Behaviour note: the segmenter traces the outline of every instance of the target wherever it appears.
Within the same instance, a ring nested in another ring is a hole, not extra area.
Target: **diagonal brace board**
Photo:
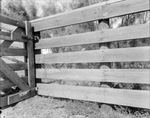
[[[5,48],[9,48],[9,47],[13,42],[14,41],[10,41],[6,40],[2,42],[0,46],[0,48],[5,47]]]
[[[5,76],[9,78],[15,85],[16,83],[16,87],[17,85],[21,90],[25,91],[23,90],[27,90],[31,88],[22,80],[20,78],[6,63],[0,58],[0,70],[4,75],[5,73]]]

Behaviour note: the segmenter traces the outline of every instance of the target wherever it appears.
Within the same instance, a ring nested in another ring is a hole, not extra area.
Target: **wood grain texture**
[[[23,56],[2,56],[4,57],[0,57],[6,62],[4,63],[9,63],[7,64],[12,63],[14,64],[15,63],[20,64],[24,64],[24,60]]]
[[[49,96],[53,97],[62,98],[66,98],[73,99],[91,101],[98,102],[112,104],[122,105],[135,107],[146,108],[150,109],[150,102],[149,95],[150,95],[149,91],[135,90],[114,89],[110,88],[104,88],[90,87],[72,86],[63,85],[49,84],[39,84],[41,83],[37,84],[38,90],[38,94],[41,95]]]
[[[71,25],[81,23],[95,20],[111,18],[112,17],[120,16],[132,13],[138,12],[145,11],[150,9],[149,2],[148,0],[122,0],[113,0],[111,1],[103,2],[98,4],[89,6],[75,10],[68,12],[63,13],[52,16],[47,17],[31,21],[32,26],[34,27],[35,32],[59,27]]]
[[[48,48],[57,47],[67,46],[78,45],[86,44],[99,43],[111,42],[115,41],[119,41],[133,39],[147,38],[150,37],[149,29],[150,30],[149,26],[150,24],[148,22],[147,24],[137,25],[124,27],[120,28],[104,30],[100,31],[91,32],[78,34],[65,36],[60,37],[56,37],[44,39],[39,40],[38,44],[37,42],[36,45],[36,49]],[[144,33],[143,31],[144,28]]]
[[[22,63],[20,64],[8,64],[8,65],[13,71],[26,70],[27,68],[27,63]]]
[[[14,20],[2,15],[0,15],[0,22],[7,24],[8,24],[22,28],[25,28],[25,23],[23,22],[19,22],[21,21]]]
[[[8,78],[14,83],[17,85],[15,86],[17,86],[22,90],[28,90],[30,88],[25,82],[20,79],[20,77],[7,65],[0,57],[0,71]]]
[[[3,80],[5,81],[0,81],[0,91],[2,91],[6,89],[8,89],[14,86],[17,86],[9,80]],[[27,77],[21,77],[21,79],[27,83]]]
[[[24,75],[23,70],[26,70],[27,68],[27,64],[25,63],[21,63],[23,64],[7,64],[8,66],[20,76]],[[7,78],[8,79],[7,75],[6,77],[0,70],[0,77],[4,78],[3,79]]]
[[[0,50],[2,48],[6,48],[10,47],[10,46],[13,42],[14,41],[10,41],[6,40],[2,42],[0,46]]]
[[[11,40],[5,40],[1,43],[0,48],[2,47],[7,48],[11,46],[13,44],[14,47],[17,47],[23,48],[23,46],[21,47],[21,43],[19,42],[15,42]],[[24,34],[24,30],[21,28],[15,28],[10,31],[12,32],[11,35],[13,35],[15,33]],[[5,26],[9,28],[8,29],[10,28],[7,26]],[[19,45],[19,43],[20,43],[20,44]]]
[[[11,40],[11,34],[7,32],[0,31],[0,40]]]
[[[1,46],[0,51],[0,56],[26,56],[27,55],[27,51],[23,49],[19,49],[9,48],[2,48]]]
[[[13,33],[12,37],[11,34],[7,32],[0,31],[0,40],[7,40],[11,41],[9,40],[13,41],[24,42],[28,42],[29,41],[29,37],[25,35],[23,35],[19,33]]]
[[[26,99],[30,98],[36,95],[36,91],[34,87],[33,89],[31,89],[27,91],[21,92],[7,96],[0,98],[0,107],[4,107],[10,105],[14,103],[19,102]],[[21,95],[25,93],[28,93],[24,95]]]
[[[33,33],[31,25],[31,23],[27,21],[25,22],[26,24],[26,35],[28,35],[29,36],[31,40],[27,42],[27,46],[28,60],[28,83],[30,87],[35,87],[35,68],[34,70],[35,64],[35,60],[34,49],[34,45],[33,40],[34,42],[33,37]]]
[[[146,47],[142,47],[130,48],[112,49],[97,50],[93,51],[86,51],[76,52],[60,53],[46,54],[36,55],[36,63],[45,63],[49,64],[56,63],[78,63],[95,62],[123,62],[140,61],[149,61],[149,59],[150,47],[148,46]]]
[[[9,31],[10,32],[15,30],[16,28],[16,26],[11,25],[3,23],[1,23],[0,28],[1,29],[5,31]]]
[[[36,78],[42,78],[42,79],[47,81],[52,79],[61,80],[70,80],[83,81],[87,81],[104,82],[109,82],[126,83],[133,83],[146,84],[150,84],[149,81],[149,77],[150,73],[148,69],[37,69],[36,72]]]

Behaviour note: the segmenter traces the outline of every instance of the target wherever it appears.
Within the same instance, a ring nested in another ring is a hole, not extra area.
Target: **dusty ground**
[[[134,114],[131,114],[129,110],[125,110],[127,109],[121,107],[114,110],[115,109],[107,105],[99,105],[96,103],[87,102],[79,101],[68,100],[60,99],[47,98],[38,96],[36,96],[32,98],[21,102],[15,105],[8,108],[2,110],[1,117],[2,118],[150,118],[150,114],[148,112],[144,112],[143,114],[139,112],[135,112]]]

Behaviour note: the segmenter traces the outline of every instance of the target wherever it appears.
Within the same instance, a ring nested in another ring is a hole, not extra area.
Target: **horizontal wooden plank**
[[[135,83],[146,84],[150,84],[150,71],[147,69],[37,69],[36,72],[36,78],[42,78],[44,82],[45,79],[48,83],[48,80],[52,79],[61,80],[70,80],[83,81],[87,81],[104,82],[109,82],[126,83]]]
[[[9,80],[3,80],[5,81],[0,81],[0,91],[2,91],[6,89],[8,89],[14,86],[17,86]],[[27,83],[28,79],[28,77],[21,77],[21,79]]]
[[[13,71],[26,70],[27,70],[27,63],[21,63],[19,64],[7,64],[11,67],[9,68],[12,68]]]
[[[21,21],[14,20],[2,15],[0,15],[0,22],[7,24],[8,24],[22,28],[25,28],[25,23],[23,22],[19,22]]]
[[[150,109],[150,104],[149,106],[150,100],[150,95],[149,91],[135,90],[114,89],[110,88],[104,88],[90,87],[72,86],[63,85],[49,84],[37,84],[38,90],[38,94],[41,95],[49,96],[53,97],[64,98],[68,98],[73,99],[90,101],[106,103],[113,104],[128,106],[144,108],[146,108]]]
[[[6,31],[10,31],[10,32],[15,30],[17,27],[18,26],[8,25],[10,24],[1,23],[0,28],[1,29]]]
[[[24,57],[22,56],[2,56],[4,57],[0,57],[6,62],[4,63],[15,63],[20,64],[24,63]]]
[[[150,24],[148,23],[144,24],[125,27],[113,29],[111,29],[100,31],[91,32],[78,34],[74,35],[63,36],[61,37],[56,37],[44,39],[39,40],[39,41],[36,45],[36,49],[50,48],[55,47],[69,46],[76,45],[86,44],[97,43],[111,42],[115,41],[119,41],[133,39],[147,38],[150,37],[150,35],[149,30],[150,30],[149,26]],[[144,28],[144,33],[143,31]]]
[[[4,97],[0,98],[0,107],[4,107],[10,105],[14,103],[19,102],[23,100],[28,99],[36,95],[36,91],[35,88],[32,88],[32,89],[22,92],[21,92],[14,94]]]
[[[7,32],[0,31],[0,40],[9,40],[10,42],[10,40],[14,41],[23,42],[28,42],[29,41],[29,37],[25,35],[22,35],[18,33],[13,33],[12,37],[11,34]]]
[[[112,49],[97,50],[93,51],[88,51],[74,52],[60,53],[46,54],[36,55],[36,63],[45,63],[49,64],[56,63],[79,63],[96,62],[123,62],[140,61],[150,61],[149,59],[150,47],[148,46],[146,47],[142,47],[130,48]]]
[[[6,48],[2,48],[1,46],[0,51],[0,56],[26,56],[27,55],[27,51],[24,49],[20,49]]]
[[[32,25],[34,28],[35,32],[59,27],[71,25],[81,23],[95,20],[108,18],[125,15],[128,14],[138,12],[145,11],[150,9],[149,2],[149,0],[112,0],[110,1],[104,2],[82,8],[78,9],[72,11],[59,14],[53,15],[55,16],[50,16],[43,18],[31,21]]]
[[[11,34],[7,32],[0,31],[0,40],[11,40]]]

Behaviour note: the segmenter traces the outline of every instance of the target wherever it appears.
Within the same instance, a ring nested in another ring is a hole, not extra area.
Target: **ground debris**
[[[122,108],[122,111],[119,107],[119,110],[115,110],[109,105],[104,104],[98,105],[98,103],[92,102],[80,101],[76,100],[62,99],[55,99],[50,97],[36,96],[34,97],[18,103],[17,104],[5,109],[3,109],[1,114],[0,115],[1,116],[0,118],[150,118],[150,115],[147,111],[147,114],[142,114],[139,112],[136,113],[136,115],[134,114],[127,113],[125,109]]]

